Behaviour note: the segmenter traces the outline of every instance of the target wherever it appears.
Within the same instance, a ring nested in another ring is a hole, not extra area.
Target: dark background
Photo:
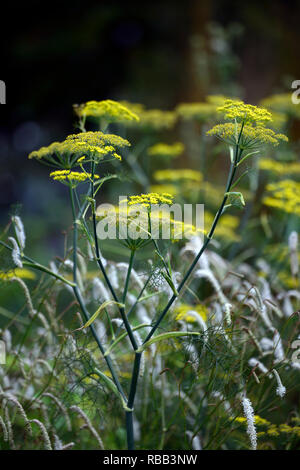
[[[51,250],[51,231],[57,230],[58,212],[61,208],[61,196],[63,189],[51,183],[46,168],[26,159],[29,152],[54,140],[60,140],[73,131],[74,118],[71,104],[93,99],[122,99],[143,103],[150,108],[171,109],[181,101],[202,101],[207,93],[235,93],[253,104],[273,92],[289,91],[293,79],[300,79],[299,32],[300,2],[275,0],[233,1],[202,1],[190,0],[180,1],[138,2],[116,1],[43,3],[30,1],[6,5],[7,10],[1,21],[1,70],[0,79],[5,81],[7,90],[7,104],[0,106],[0,155],[1,161],[0,184],[0,222],[5,225],[12,204],[23,204],[21,215],[30,222],[32,240],[48,236]],[[48,225],[40,223],[47,217]],[[66,223],[62,216],[61,227]]]

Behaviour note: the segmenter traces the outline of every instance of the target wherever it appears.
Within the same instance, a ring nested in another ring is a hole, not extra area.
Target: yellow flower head
[[[259,168],[263,170],[269,171],[275,174],[280,175],[288,175],[288,174],[292,175],[299,174],[300,176],[300,163],[298,162],[283,162],[277,161],[270,159],[260,159],[259,164]]]
[[[127,200],[127,202],[129,206],[133,205],[140,204],[145,207],[150,208],[152,203],[153,204],[166,204],[170,205],[173,204],[173,197],[171,194],[167,193],[147,193],[149,194],[145,194],[130,196]]]
[[[277,134],[272,129],[259,125],[255,126],[246,124],[243,127],[240,143],[240,148],[255,148],[265,144],[276,146],[282,141],[287,142],[288,138],[282,134]],[[207,135],[217,137],[221,140],[233,146],[237,144],[242,126],[242,124],[226,123],[224,124],[219,124],[215,126],[207,132]]]
[[[280,94],[275,94],[268,97],[262,100],[261,104],[272,111],[272,113],[274,112],[286,114],[288,116],[292,116],[299,119],[300,117],[300,105],[293,103],[291,97],[291,93],[282,93]]]
[[[160,170],[155,172],[154,175],[154,179],[159,182],[168,181],[174,182],[187,180],[197,182],[201,182],[203,178],[202,174],[198,171],[190,169],[177,169],[173,170],[167,169],[169,170]]]
[[[47,147],[43,147],[36,151],[34,151],[29,154],[29,158],[42,159],[51,165],[54,165],[61,168],[67,169],[82,162],[82,157],[89,158],[93,158],[98,161],[103,159],[105,157],[111,156],[120,160],[121,160],[121,156],[117,152],[116,148],[122,148],[130,146],[130,144],[127,140],[112,134],[105,134],[99,131],[97,132],[86,132],[70,135],[62,142],[55,142]]]
[[[286,179],[276,183],[269,184],[266,189],[270,194],[263,199],[263,203],[268,206],[280,209],[288,213],[294,214],[300,216],[300,183],[293,180]]]
[[[175,308],[174,312],[176,316],[176,318],[175,316],[176,321],[183,320],[189,323],[193,323],[197,322],[197,316],[199,315],[202,319],[202,320],[206,321],[208,316],[208,310],[206,306],[202,304],[195,305],[185,304],[181,304]]]
[[[102,119],[109,123],[113,122],[126,121],[139,121],[139,117],[125,106],[118,102],[111,100],[104,100],[102,101],[89,101],[83,104],[79,105],[74,105],[74,109],[77,115],[85,117],[90,117],[98,119]]]
[[[282,134],[276,134],[274,130],[264,126],[265,124],[272,121],[272,115],[267,109],[244,103],[243,101],[233,100],[226,100],[223,105],[217,108],[217,111],[223,114],[225,119],[233,121],[228,123],[218,124],[208,131],[207,135],[216,137],[232,146],[238,144],[241,149],[258,147],[264,144],[278,145],[280,141],[288,141],[287,137]]]
[[[176,109],[179,116],[184,120],[191,120],[204,121],[211,118],[215,117],[216,113],[216,105],[209,103],[193,102],[195,103],[183,103],[178,105]]]
[[[170,145],[163,143],[159,143],[152,146],[148,148],[148,155],[152,156],[169,157],[176,157],[182,154],[184,150],[184,146],[181,142],[177,142],[171,145]]]
[[[96,213],[98,221],[109,227],[115,226],[113,238],[121,240],[130,248],[135,248],[143,246],[151,241],[152,237],[156,239],[161,238],[173,241],[189,238],[193,236],[203,234],[203,230],[198,229],[191,224],[188,224],[174,218],[176,211],[172,208],[173,200],[173,196],[168,193],[150,193],[133,196],[130,196],[120,201],[120,205],[117,207],[112,206],[106,207],[99,206]]]
[[[151,185],[150,187],[150,191],[156,193],[168,193],[172,195],[173,196],[175,196],[177,191],[176,186],[171,184],[159,184],[155,185]]]
[[[224,104],[218,107],[217,111],[225,115],[225,119],[231,120],[235,120],[238,122],[252,123],[259,124],[263,124],[268,121],[272,121],[272,115],[267,109],[248,104],[246,104],[242,101],[237,100],[227,99]]]
[[[83,172],[79,172],[67,170],[58,170],[50,173],[50,177],[57,181],[64,183],[75,185],[84,182],[88,180],[91,180],[91,174],[89,173]],[[94,175],[94,179],[99,179],[99,175]]]
[[[134,104],[128,104],[132,110],[136,111],[139,117],[139,122],[135,122],[133,121],[125,123],[130,127],[134,126],[146,131],[156,131],[170,129],[175,125],[177,118],[177,114],[173,111],[167,111],[156,109],[145,109],[144,105]]]

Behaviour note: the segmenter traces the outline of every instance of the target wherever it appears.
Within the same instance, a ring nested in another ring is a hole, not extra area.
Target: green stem
[[[127,438],[128,450],[134,450],[134,435],[132,422],[133,420],[133,407],[136,393],[141,361],[142,353],[135,352],[135,358],[134,362],[132,375],[130,389],[127,404],[128,411],[126,413],[126,422]]]
[[[124,290],[123,295],[123,299],[122,303],[125,304],[128,290],[130,277],[133,265],[135,250],[131,249],[129,264],[126,277]]]

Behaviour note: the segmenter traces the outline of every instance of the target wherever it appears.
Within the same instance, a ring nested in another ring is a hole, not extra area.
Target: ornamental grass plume
[[[251,446],[253,450],[256,450],[257,446],[257,436],[255,424],[255,419],[253,407],[251,402],[247,397],[243,397],[242,401],[242,405],[244,414],[247,421],[247,433],[250,439]]]

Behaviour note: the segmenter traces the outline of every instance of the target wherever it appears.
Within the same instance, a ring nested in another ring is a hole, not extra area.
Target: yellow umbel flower
[[[155,172],[154,175],[154,179],[159,182],[168,181],[176,182],[179,181],[187,180],[197,182],[201,182],[203,178],[202,174],[198,171],[190,169],[177,169],[173,170],[167,169],[169,170],[160,170]]]
[[[176,186],[175,186],[171,184],[158,184],[156,185],[151,185],[150,187],[150,191],[156,193],[168,193],[172,195],[173,196],[175,196],[177,192]]]
[[[299,119],[300,117],[300,105],[292,102],[291,97],[291,93],[283,93],[279,94],[275,94],[268,97],[262,100],[261,104],[272,111],[279,113],[283,113],[289,116],[292,116]]]
[[[68,169],[82,161],[82,157],[96,159],[97,161],[101,160],[105,157],[111,156],[120,160],[121,160],[121,156],[117,153],[116,149],[130,146],[130,144],[127,140],[112,134],[105,134],[99,131],[97,132],[84,132],[82,133],[69,135],[63,142],[55,142],[47,147],[43,147],[36,151],[34,151],[29,154],[29,158],[42,159],[50,164],[61,168]]]
[[[291,213],[300,216],[300,183],[292,180],[287,179],[281,181],[277,183],[272,183],[268,185],[266,189],[271,194],[263,199],[263,203],[268,206],[280,209],[288,213]]]
[[[131,109],[135,109],[140,119],[138,123],[132,121],[125,124],[130,127],[134,126],[146,131],[157,131],[161,130],[170,129],[175,125],[177,118],[177,114],[173,111],[167,111],[156,109],[145,109],[143,105],[130,105]]]
[[[195,102],[193,103],[182,103],[177,106],[176,110],[179,116],[184,120],[191,120],[193,119],[199,121],[204,121],[211,118],[215,117],[216,113],[216,105],[208,103]]]
[[[260,426],[271,426],[271,423],[267,420],[263,418],[258,415],[255,415],[254,417],[255,425]],[[246,424],[247,423],[247,419],[244,417],[238,417],[234,420],[238,423],[242,424]]]
[[[89,173],[83,172],[79,172],[67,170],[58,170],[50,173],[50,177],[57,181],[65,183],[66,182],[71,183],[72,185],[81,183],[86,181],[87,180],[91,180],[92,175]],[[94,179],[99,179],[99,175],[94,174]]]
[[[217,238],[221,238],[227,241],[239,241],[241,237],[237,234],[236,230],[239,224],[239,218],[235,216],[229,214],[225,214],[221,216],[221,217],[216,228],[215,235]],[[215,216],[211,213],[205,210],[205,229],[208,231],[212,224]]]
[[[180,304],[182,305],[178,306],[174,309],[175,316],[176,315],[175,319],[176,321],[183,320],[189,323],[193,323],[197,322],[197,318],[195,314],[192,313],[195,312],[205,321],[207,320],[208,314],[208,310],[206,306],[202,304],[195,305],[185,304]]]
[[[105,207],[99,206],[96,212],[97,219],[103,224],[108,227],[113,227],[113,238],[116,238],[130,248],[136,249],[150,242],[152,238],[157,239],[161,238],[173,241],[172,242],[203,234],[203,230],[199,229],[194,226],[175,219],[172,208],[173,200],[173,196],[168,193],[151,193],[132,196],[130,196],[120,201],[120,205],[116,207],[114,206]]]
[[[77,115],[81,117],[90,117],[98,119],[104,119],[107,123],[123,121],[139,121],[139,117],[125,106],[118,102],[111,100],[104,100],[102,101],[89,101],[83,104],[79,105],[74,105],[74,109]]]
[[[268,121],[272,121],[272,115],[267,109],[248,104],[246,104],[242,101],[237,100],[227,99],[224,104],[217,108],[217,111],[225,115],[225,119],[231,120],[235,120],[238,122],[252,123],[259,124],[263,124]]]
[[[259,162],[259,168],[263,170],[269,171],[276,174],[281,175],[285,175],[289,174],[293,175],[296,174],[300,174],[300,163],[298,162],[282,162],[276,161],[269,159],[261,159]]]
[[[141,204],[143,206],[148,208],[153,204],[166,204],[171,205],[173,202],[173,197],[171,194],[167,193],[161,193],[163,194],[155,193],[147,193],[149,194],[145,194],[130,196],[128,197],[127,202],[129,206],[137,204]]]
[[[287,142],[288,138],[282,134],[276,134],[272,129],[261,126],[244,125],[240,142],[240,148],[253,148],[258,147],[264,144],[268,144],[276,146],[282,141]],[[212,136],[216,136],[221,140],[231,145],[236,145],[241,129],[241,124],[227,123],[223,124],[219,124],[215,126],[207,132],[207,135]]]
[[[225,103],[229,98],[223,95],[208,95],[206,98],[206,102],[182,103],[177,106],[176,111],[180,117],[184,120],[192,120],[203,121],[211,119],[216,119],[218,115],[217,109]]]
[[[217,108],[218,112],[223,114],[225,119],[234,121],[230,123],[218,124],[208,131],[207,135],[216,137],[230,145],[234,146],[238,144],[241,149],[252,149],[260,146],[264,144],[278,145],[280,141],[288,141],[287,137],[282,134],[278,134],[272,129],[265,127],[265,124],[272,121],[272,116],[270,112],[264,108],[246,104],[242,101],[232,100],[226,100],[223,105]]]
[[[148,148],[148,155],[153,156],[170,157],[172,158],[177,157],[183,153],[184,149],[184,145],[179,142],[177,142],[171,145],[170,145],[163,143],[159,143],[152,146]]]
[[[267,432],[268,435],[274,437],[278,437],[280,434],[278,430],[277,426],[272,424],[268,429]]]

